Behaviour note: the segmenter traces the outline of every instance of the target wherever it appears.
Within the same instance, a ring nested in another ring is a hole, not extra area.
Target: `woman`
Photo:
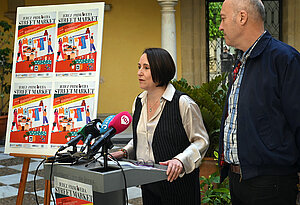
[[[155,163],[168,166],[166,173],[168,176],[166,181],[142,185],[143,205],[176,204],[180,205],[185,204],[189,205],[200,204],[199,169],[197,169],[208,147],[209,143],[208,135],[204,126],[200,110],[196,103],[188,96],[178,91],[169,83],[175,75],[175,65],[170,55],[166,50],[158,48],[148,48],[143,53],[138,64],[138,78],[140,87],[145,91],[138,95],[133,106],[133,139],[121,150],[113,153],[113,157],[120,158],[129,156],[134,159],[143,159],[144,162],[151,161]]]

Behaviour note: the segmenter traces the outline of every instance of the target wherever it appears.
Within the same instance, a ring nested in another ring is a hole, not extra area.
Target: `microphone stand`
[[[108,149],[110,149],[114,146],[113,145],[112,143],[109,139],[102,147],[101,153],[104,159],[104,171],[108,171]]]
[[[77,152],[77,146],[76,145],[72,145],[72,151],[68,151],[71,153],[69,154],[73,154]]]

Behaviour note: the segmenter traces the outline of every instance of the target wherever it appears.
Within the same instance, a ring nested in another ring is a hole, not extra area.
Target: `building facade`
[[[139,87],[137,76],[137,64],[144,49],[150,47],[162,47],[167,49],[173,57],[177,66],[177,79],[184,78],[191,84],[196,85],[200,85],[208,80],[207,43],[207,11],[206,6],[209,0],[109,0],[105,0],[106,8],[104,15],[104,21],[100,84],[98,106],[98,116],[125,111],[131,112],[131,107],[135,97],[142,91]],[[300,0],[282,0],[281,33],[281,40],[300,51],[300,22],[297,17],[297,14],[300,10]],[[14,26],[17,6],[37,6],[53,4],[64,4],[98,2],[94,0],[53,0],[49,1],[45,0],[2,0],[2,5],[0,8],[0,20],[5,20]]]

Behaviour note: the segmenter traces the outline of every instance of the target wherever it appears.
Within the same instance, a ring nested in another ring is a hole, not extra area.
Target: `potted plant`
[[[218,151],[220,128],[222,115],[227,93],[228,87],[224,82],[226,78],[226,74],[222,74],[224,75],[219,75],[210,81],[199,86],[193,86],[189,85],[185,79],[177,80],[173,80],[172,83],[176,89],[185,93],[189,95],[198,105],[201,111],[204,123],[210,139],[210,145],[201,166],[200,171],[200,175],[207,177],[218,169],[214,160],[214,152]],[[202,168],[204,164],[206,164],[206,169]]]
[[[204,204],[218,204],[227,205],[231,204],[231,198],[230,194],[228,178],[221,184],[220,183],[220,178],[219,174],[216,172],[207,177],[207,178],[203,176],[199,179],[203,182],[200,184],[201,198],[201,202]]]
[[[174,80],[172,83],[176,89],[185,93],[189,95],[197,104],[200,108],[204,123],[210,139],[210,145],[208,150],[206,156],[210,157],[214,157],[214,151],[218,150],[219,137],[220,131],[221,120],[223,112],[224,105],[226,100],[226,96],[228,88],[224,82],[226,75],[219,75],[210,81],[206,83],[204,83],[200,86],[193,86],[189,85],[187,81],[183,77],[180,81]]]
[[[11,39],[13,35],[11,31],[11,25],[4,21],[0,21],[0,92],[1,90],[0,97],[0,143],[3,144],[5,139],[6,132],[7,118],[9,102],[10,87],[10,83],[11,77],[10,75],[12,71],[12,65],[11,61],[12,50],[10,47]]]

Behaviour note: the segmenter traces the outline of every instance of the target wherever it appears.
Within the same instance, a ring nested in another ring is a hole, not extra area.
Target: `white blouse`
[[[179,107],[183,125],[189,140],[191,142],[190,146],[186,148],[183,152],[174,157],[182,162],[184,166],[184,172],[188,174],[200,166],[202,158],[203,158],[208,148],[209,144],[209,138],[205,128],[200,110],[198,106],[190,97],[186,95],[182,95],[179,100]],[[137,127],[137,148],[136,155],[137,159],[142,159],[145,161],[151,160],[155,162],[152,147],[152,142],[155,129],[158,123],[164,108],[166,101],[171,101],[173,97],[175,92],[175,88],[172,84],[168,84],[168,85],[160,100],[160,104],[152,118],[148,122],[147,117],[147,91],[145,91],[138,96],[141,98],[142,108],[140,118]],[[131,157],[134,151],[133,146],[133,139],[124,147]],[[134,113],[135,107],[135,102],[132,108],[132,113]]]

